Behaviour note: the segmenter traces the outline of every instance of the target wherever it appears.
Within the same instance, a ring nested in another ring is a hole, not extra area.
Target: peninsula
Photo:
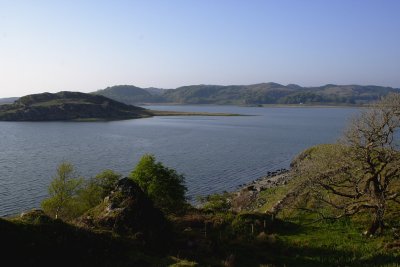
[[[0,121],[88,121],[111,120],[116,120],[135,119],[156,116],[230,116],[235,114],[192,112],[162,111],[153,111],[140,107],[122,103],[100,95],[87,94],[78,92],[71,92],[65,91],[53,94],[49,93],[35,94],[22,97],[17,100],[12,104],[8,104],[0,105]]]

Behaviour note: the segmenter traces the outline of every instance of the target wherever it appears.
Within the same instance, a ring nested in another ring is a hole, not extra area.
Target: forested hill
[[[344,85],[338,85],[330,84],[318,87],[303,87],[294,84],[284,85],[276,83],[262,83],[250,85],[232,85],[228,86],[212,85],[194,85],[165,90],[154,88],[141,88],[129,85],[122,85],[110,87],[93,93],[101,95],[129,104],[146,103],[168,103],[191,104],[222,104],[245,105],[274,104],[323,104],[321,105],[366,104],[372,102],[391,92],[400,92],[400,90],[395,88],[378,86]]]
[[[108,88],[94,92],[93,94],[100,95],[128,104],[144,103],[151,102],[165,102],[163,97],[160,96],[167,90],[152,88],[145,89],[130,85],[119,85],[115,86],[109,87]]]

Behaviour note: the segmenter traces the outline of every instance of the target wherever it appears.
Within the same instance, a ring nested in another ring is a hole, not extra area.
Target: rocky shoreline
[[[247,184],[242,185],[235,191],[231,193],[231,197],[230,201],[232,210],[236,212],[239,212],[248,210],[252,210],[258,206],[257,199],[260,193],[268,189],[284,185],[291,179],[290,170],[283,168],[272,172],[268,172],[266,176],[261,177]]]

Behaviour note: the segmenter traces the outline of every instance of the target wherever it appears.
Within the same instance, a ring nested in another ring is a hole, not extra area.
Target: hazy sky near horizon
[[[278,0],[274,1],[262,0],[241,1],[229,0],[186,0],[140,1],[62,0],[56,1],[34,0],[0,0],[0,97],[21,96],[25,94],[66,90],[88,92],[119,84],[130,84],[142,87],[172,88],[193,84],[250,84],[263,82],[294,83],[304,86],[317,86],[329,83],[342,84],[369,84],[400,87],[400,1],[394,0]]]

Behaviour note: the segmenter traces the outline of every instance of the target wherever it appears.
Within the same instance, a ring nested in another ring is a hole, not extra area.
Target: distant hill
[[[149,88],[142,88],[146,91],[153,95],[157,96],[161,95],[167,91],[171,89],[163,89],[151,87]]]
[[[97,95],[101,95],[115,100],[121,102],[128,104],[146,103],[153,102],[162,102],[164,98],[160,97],[163,93],[163,89],[152,88],[144,89],[135,86],[129,85],[117,85],[119,86],[108,87],[105,89],[94,92],[93,94]]]
[[[12,97],[10,98],[0,98],[0,105],[4,104],[8,104],[12,103],[17,100],[18,100],[18,97]]]
[[[26,96],[19,99],[12,104],[0,105],[0,120],[7,121],[46,121],[69,120],[104,120],[127,119],[147,117],[152,116],[150,112],[143,108],[124,104],[103,96],[74,92],[62,92],[54,94],[48,93],[30,95]]]
[[[262,84],[221,86],[219,85],[197,85],[185,86],[174,89],[167,90],[154,88],[145,89],[127,85],[110,87],[93,93],[98,94],[129,104],[146,103],[168,103],[191,104],[222,104],[245,105],[274,104],[305,104],[338,105],[366,104],[374,101],[391,92],[400,92],[400,90],[389,87],[375,86],[347,85],[338,85],[330,84],[318,87],[302,87],[295,84],[283,85],[276,83],[260,83]]]

